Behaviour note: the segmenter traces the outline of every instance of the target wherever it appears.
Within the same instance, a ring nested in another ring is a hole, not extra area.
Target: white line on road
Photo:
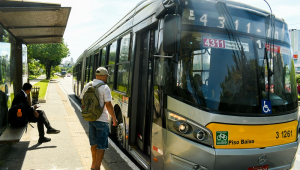
[[[108,141],[113,148],[118,152],[116,153],[119,153],[123,160],[134,170],[140,170],[125,154],[120,150],[110,138],[108,138]],[[68,97],[75,105],[81,112],[81,107],[71,98],[60,84],[58,80],[58,83],[60,87],[63,91]]]

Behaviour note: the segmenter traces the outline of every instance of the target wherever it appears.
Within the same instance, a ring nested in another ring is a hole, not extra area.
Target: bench
[[[9,125],[5,130],[0,137],[0,143],[12,143],[19,142],[23,134],[26,129],[27,126],[21,127],[13,127]]]

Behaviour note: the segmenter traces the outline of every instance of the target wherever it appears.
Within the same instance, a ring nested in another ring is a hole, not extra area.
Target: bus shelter
[[[0,135],[8,125],[8,108],[10,108],[14,95],[20,91],[24,83],[29,81],[28,75],[27,54],[27,44],[61,43],[67,24],[71,9],[71,7],[61,7],[61,4],[21,1],[13,1],[9,0],[7,1],[0,1]]]

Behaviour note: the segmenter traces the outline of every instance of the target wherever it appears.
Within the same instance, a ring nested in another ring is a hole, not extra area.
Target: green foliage
[[[56,75],[52,76],[51,75],[51,79],[58,79],[61,78]]]
[[[72,73],[73,71],[73,69],[70,69],[66,72],[68,73]]]
[[[300,74],[297,74],[296,77],[296,81],[299,85],[300,81]]]
[[[44,66],[38,61],[34,59],[31,59],[28,61],[29,75],[30,78],[33,77],[35,78],[41,75],[42,73],[41,69],[42,70],[44,70]]]
[[[61,68],[59,66],[55,66],[53,70],[55,71],[53,72],[59,72],[57,73],[61,72]]]
[[[65,44],[63,40],[62,43],[50,44],[40,44],[28,45],[28,58],[38,60],[41,64],[45,66],[46,72],[46,78],[49,79],[50,79],[51,73],[51,69],[60,64],[62,59],[68,57],[70,54],[70,52],[66,44]]]

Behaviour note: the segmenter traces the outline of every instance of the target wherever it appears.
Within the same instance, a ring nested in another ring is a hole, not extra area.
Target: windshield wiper
[[[266,0],[264,0],[267,4],[269,7],[271,12],[270,17],[269,19],[266,19],[266,31],[265,29],[266,35],[266,44],[264,50],[264,60],[266,60],[267,64],[267,70],[268,88],[267,87],[268,95],[268,99],[270,102],[270,90],[271,86],[270,84],[271,80],[270,80],[273,73],[271,69],[270,70],[270,65],[268,56],[268,52],[267,47],[269,47],[270,55],[270,59],[272,59],[272,53],[274,54],[275,45],[274,44],[275,25],[275,17],[272,13],[272,10],[269,4]],[[271,45],[269,38],[269,32],[271,36],[272,46]],[[270,24],[271,25],[271,29],[270,26]],[[270,23],[271,21],[271,24]]]

